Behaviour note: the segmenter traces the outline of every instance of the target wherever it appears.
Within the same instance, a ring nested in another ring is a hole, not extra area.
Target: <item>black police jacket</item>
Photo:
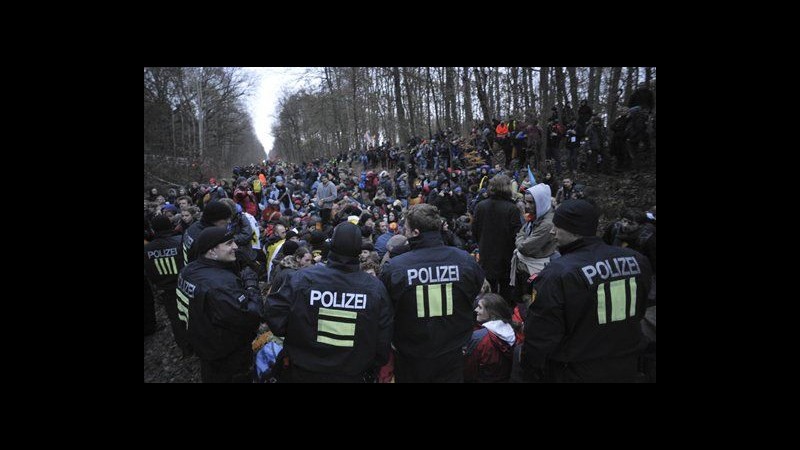
[[[485,279],[483,270],[469,254],[462,250],[444,245],[439,231],[429,231],[410,239],[412,250],[390,259],[382,270],[381,279],[390,294],[395,313],[395,328],[393,342],[398,352],[408,357],[433,358],[460,348],[469,340],[472,332],[474,301]]]
[[[208,259],[203,256],[186,266],[179,275],[177,289],[179,311],[183,311],[188,303],[188,337],[195,351],[202,360],[218,360],[249,347],[262,320],[261,312],[262,308],[261,296],[257,289],[245,289],[242,280],[237,274],[233,263],[224,263]]]
[[[274,334],[285,337],[284,346],[291,360],[291,364],[312,372],[350,375],[355,375],[384,364],[388,361],[392,331],[392,309],[386,289],[376,278],[360,270],[358,259],[342,256],[331,251],[327,265],[317,265],[298,271],[290,276],[268,296],[265,315],[267,323]]]
[[[651,270],[647,259],[633,250],[604,244],[599,237],[584,237],[560,249],[562,256],[554,260],[540,273],[535,282],[535,298],[529,308],[525,324],[525,342],[522,354],[522,364],[526,371],[543,370],[547,361],[565,363],[595,361],[632,355],[642,350],[644,344],[640,323],[645,311],[651,276]]]
[[[148,278],[152,282],[160,289],[170,290],[175,289],[177,278],[180,271],[184,266],[183,257],[181,253],[181,235],[170,231],[169,232],[159,233],[154,240],[144,246],[144,269]]]

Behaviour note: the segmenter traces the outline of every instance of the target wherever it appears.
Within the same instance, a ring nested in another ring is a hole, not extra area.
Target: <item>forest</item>
[[[528,123],[535,119],[543,127],[554,106],[560,113],[567,104],[576,112],[582,99],[609,125],[640,82],[647,83],[656,96],[656,67],[317,67],[304,69],[303,87],[293,92],[285,92],[280,99],[275,121],[269,125],[276,140],[268,158],[297,162],[328,158],[372,144],[388,142],[404,147],[412,138],[429,138],[450,127],[457,135],[468,136],[471,129],[481,121],[512,119]],[[255,88],[256,79],[240,67],[144,67],[144,136],[145,172],[179,182],[200,181],[210,175],[226,173],[234,166],[260,162],[264,157],[264,149],[255,134],[245,101]]]

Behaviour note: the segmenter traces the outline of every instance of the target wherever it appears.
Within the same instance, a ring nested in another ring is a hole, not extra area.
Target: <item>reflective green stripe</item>
[[[188,307],[189,303],[189,299],[178,289],[176,289],[176,293],[178,298],[182,300],[185,304],[185,307]],[[178,302],[179,310],[182,304],[181,302]]]
[[[426,286],[428,287],[428,293],[430,313],[430,317],[438,316],[442,316],[442,304],[441,285],[438,284]]]
[[[355,323],[348,323],[324,320],[320,319],[318,323],[318,331],[323,332],[329,333],[341,336],[354,336],[355,332]]]
[[[159,274],[159,275],[163,275],[162,267],[161,267],[159,258],[155,258],[153,262]]]
[[[338,340],[334,339],[324,336],[318,336],[317,341],[323,343],[335,346],[346,347],[354,347],[354,340]]]
[[[617,280],[610,283],[610,293],[612,308],[612,315],[611,320],[612,322],[624,320],[627,318],[625,309],[626,305],[626,298],[625,279],[621,280]]]
[[[175,259],[174,257],[170,257],[170,260],[172,268],[172,273],[177,275],[178,273],[177,267],[176,264]]]
[[[188,327],[188,314],[183,314],[183,313],[179,311],[178,314],[178,319],[186,323]]]
[[[446,291],[447,315],[452,315],[453,313],[453,300],[452,287],[452,283],[447,283],[446,286]]]
[[[357,318],[357,313],[352,311],[347,311],[332,309],[322,308],[322,306],[319,310],[319,315],[344,318],[355,319]]]
[[[598,324],[606,324],[606,308],[605,287],[605,283],[600,283],[597,288],[597,297],[598,319]]]
[[[424,297],[424,293],[425,285],[417,285],[416,288],[417,313],[417,317],[425,317]]]
[[[629,317],[634,317],[636,313],[637,286],[635,278],[629,278],[629,290],[631,301],[629,312]]]
[[[187,250],[185,246],[183,246],[183,254],[184,264],[188,264],[188,255]]]

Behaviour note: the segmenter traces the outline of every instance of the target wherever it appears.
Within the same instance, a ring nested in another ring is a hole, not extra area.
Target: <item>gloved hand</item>
[[[249,267],[245,267],[241,273],[241,277],[244,283],[245,289],[254,288],[258,289],[258,274],[253,269]]]

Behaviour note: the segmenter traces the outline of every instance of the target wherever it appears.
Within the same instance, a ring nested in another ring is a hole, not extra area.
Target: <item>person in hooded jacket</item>
[[[526,201],[526,223],[516,235],[514,255],[512,261],[512,273],[510,277],[511,286],[517,286],[517,292],[522,292],[520,278],[528,279],[532,275],[538,274],[550,262],[551,258],[556,252],[556,243],[552,234],[553,225],[552,221],[554,214],[552,206],[550,186],[544,183],[540,183],[527,190]],[[519,295],[514,295],[518,303]]]
[[[512,324],[512,313],[504,299],[496,294],[488,293],[480,296],[475,309],[477,321],[481,324],[481,328],[474,331],[464,351],[465,357],[465,371],[464,382],[492,383],[508,382],[511,374],[513,349],[517,340],[514,328]]]

